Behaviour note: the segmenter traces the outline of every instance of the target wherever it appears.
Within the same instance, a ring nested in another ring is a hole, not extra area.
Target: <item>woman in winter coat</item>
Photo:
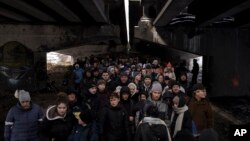
[[[171,117],[171,125],[170,127],[173,138],[176,136],[177,132],[181,131],[182,130],[187,130],[191,132],[192,132],[192,118],[190,112],[188,111],[188,107],[186,106],[185,99],[184,97],[176,95],[173,99],[173,109]]]
[[[76,118],[75,117],[72,113],[71,111],[69,114],[68,109],[68,102],[67,95],[64,93],[59,93],[55,105],[49,107],[46,111],[46,116],[41,125],[41,141],[51,141],[52,139],[55,141],[67,141],[69,134],[70,134],[73,127],[77,122]]]
[[[209,102],[206,98],[206,94],[205,87],[201,84],[197,84],[193,86],[193,92],[194,90],[193,96],[189,102],[188,104],[189,110],[196,125],[196,127],[199,135],[204,129],[210,128],[213,128],[213,114],[212,109]]]

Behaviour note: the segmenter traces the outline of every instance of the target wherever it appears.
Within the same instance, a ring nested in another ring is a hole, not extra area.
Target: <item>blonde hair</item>
[[[131,86],[135,88],[136,91],[137,89],[137,88],[136,84],[131,82],[131,83],[128,84],[129,89]]]

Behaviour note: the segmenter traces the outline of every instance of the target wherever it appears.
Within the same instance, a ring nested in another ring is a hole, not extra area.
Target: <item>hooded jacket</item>
[[[54,106],[49,107],[46,112],[46,116],[41,126],[41,140],[44,141],[50,141],[53,137],[54,139],[54,141],[67,141],[67,139],[73,127],[76,123],[76,119],[72,113],[66,113],[65,115],[61,116],[57,114],[56,109],[56,105],[52,105]]]

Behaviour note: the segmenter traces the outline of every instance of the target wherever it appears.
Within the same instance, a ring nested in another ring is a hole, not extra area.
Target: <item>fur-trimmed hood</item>
[[[50,120],[62,119],[66,117],[66,114],[62,116],[58,115],[56,111],[57,110],[56,105],[52,105],[54,106],[50,106],[47,110],[46,113],[46,117],[49,121]]]

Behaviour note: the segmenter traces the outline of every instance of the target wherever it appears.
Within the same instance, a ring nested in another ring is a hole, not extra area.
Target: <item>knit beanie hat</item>
[[[154,83],[153,81],[152,87],[150,91],[151,94],[153,91],[157,91],[161,93],[162,91],[162,87],[160,83],[156,81]]]
[[[25,101],[30,101],[31,99],[29,92],[28,92],[24,90],[20,90],[18,93],[18,98],[20,102]]]

